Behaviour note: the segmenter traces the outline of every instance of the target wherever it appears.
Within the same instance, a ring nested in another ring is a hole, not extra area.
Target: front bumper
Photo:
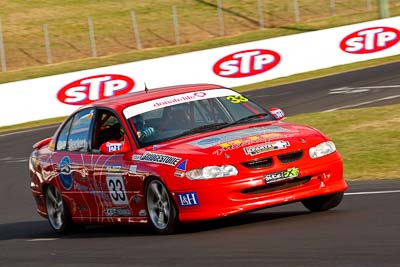
[[[192,188],[189,190],[178,190],[171,192],[174,198],[179,211],[179,217],[180,221],[185,222],[217,218],[283,204],[289,203],[316,196],[346,191],[347,185],[343,178],[343,165],[340,156],[327,162],[313,166],[304,167],[300,171],[300,177],[297,177],[286,183],[266,184],[264,179],[264,175],[256,175],[252,177],[248,177],[227,183],[222,183],[215,182],[215,186],[209,187],[200,186]]]

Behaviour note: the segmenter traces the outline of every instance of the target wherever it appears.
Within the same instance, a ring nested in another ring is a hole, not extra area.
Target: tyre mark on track
[[[26,133],[37,131],[48,129],[54,128],[54,129],[59,125],[52,125],[50,126],[39,127],[37,128],[31,129],[19,131],[11,132],[3,134],[0,134],[0,137],[2,137],[14,135]]]
[[[361,106],[378,102],[398,98],[400,97],[400,95],[392,95],[394,96],[390,96],[373,100],[369,101],[367,101],[351,105],[344,106],[327,110],[323,111],[324,112],[330,112],[342,109],[352,108]]]
[[[374,191],[358,192],[352,192],[346,193],[343,195],[364,195],[381,194],[387,194],[396,193],[400,193],[400,190],[389,190],[385,191]]]
[[[27,162],[29,158],[27,157],[14,158],[12,157],[6,157],[4,158],[0,158],[0,163],[16,163]]]

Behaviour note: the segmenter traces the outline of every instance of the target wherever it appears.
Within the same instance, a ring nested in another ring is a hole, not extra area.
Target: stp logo
[[[128,93],[133,89],[135,83],[132,79],[126,76],[114,74],[109,74],[105,75],[101,75],[93,76],[81,79],[73,82],[65,86],[58,92],[57,97],[60,101],[66,104],[75,105],[81,105],[88,104],[94,101]]]
[[[341,41],[340,46],[342,50],[349,53],[360,54],[364,54],[376,52],[386,49],[393,46],[400,41],[400,31],[394,28],[386,27],[372,27],[374,28],[369,28],[358,31],[351,34],[346,37]]]
[[[218,61],[214,64],[213,69],[214,73],[220,76],[230,78],[241,78],[256,75],[267,71],[273,68],[279,63],[281,59],[280,55],[276,52],[270,50],[260,49],[255,49],[249,50],[242,51],[228,55]]]

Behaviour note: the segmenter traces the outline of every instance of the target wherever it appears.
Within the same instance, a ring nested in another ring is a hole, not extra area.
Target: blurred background
[[[310,31],[370,20],[379,18],[379,1],[375,0],[227,0],[166,0],[156,1],[144,0],[140,1],[124,0],[115,1],[107,0],[98,1],[92,0],[81,1],[77,0],[51,1],[41,0],[0,0],[0,43],[1,73],[20,69],[94,57],[100,57],[153,48],[168,47],[205,41],[214,40],[213,46],[219,46],[219,42],[223,42],[224,37],[237,37],[247,33],[255,35],[249,39],[259,39],[268,38],[273,29],[273,36]],[[387,4],[391,16],[400,15],[400,0],[384,0]]]

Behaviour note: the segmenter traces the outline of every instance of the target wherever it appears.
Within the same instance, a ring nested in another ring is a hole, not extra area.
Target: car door
[[[90,177],[96,197],[96,201],[99,205],[97,207],[97,213],[99,217],[102,217],[101,221],[112,221],[116,217],[137,217],[140,212],[136,203],[140,201],[141,187],[140,177],[136,172],[136,166],[132,164],[131,153],[108,153],[101,153],[100,148],[102,145],[123,142],[126,132],[119,118],[113,111],[105,109],[98,109],[97,111],[92,140],[92,171]]]
[[[88,153],[95,109],[89,108],[78,112],[68,120],[58,134],[54,152],[52,156],[52,163],[56,166],[58,187],[69,205],[70,212],[73,217],[90,217],[94,215],[90,206],[93,201],[93,197],[88,193],[90,190],[89,181],[89,177],[91,166],[91,158]]]

